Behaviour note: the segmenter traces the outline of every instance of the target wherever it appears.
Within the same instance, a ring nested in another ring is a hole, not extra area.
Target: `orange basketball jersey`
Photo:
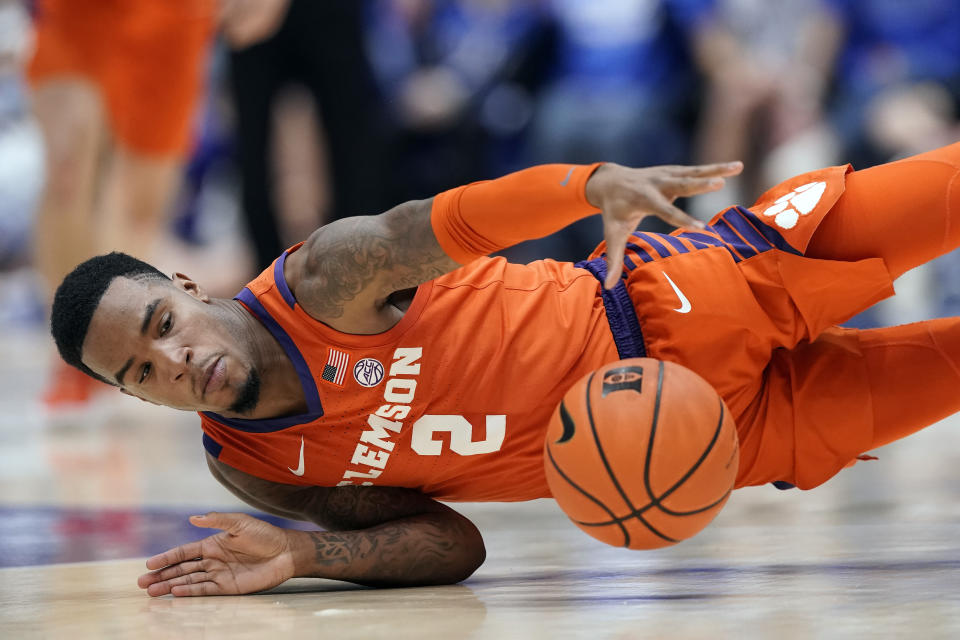
[[[865,406],[851,406],[849,393],[862,393],[862,377],[855,370],[834,397],[813,396],[803,388],[804,367],[778,365],[774,355],[807,342],[892,292],[889,274],[880,258],[851,262],[809,259],[802,255],[813,232],[843,192],[846,166],[801,175],[770,190],[750,209],[734,207],[716,215],[705,231],[677,230],[671,234],[637,233],[628,245],[621,282],[609,292],[599,286],[606,273],[601,245],[590,259],[576,265],[543,260],[522,266],[484,257],[420,287],[401,322],[382,335],[343,335],[308,316],[296,302],[283,277],[284,254],[237,297],[275,335],[297,367],[310,409],[307,415],[260,421],[234,420],[202,413],[206,450],[230,466],[271,481],[305,485],[371,484],[410,487],[438,499],[515,501],[549,496],[541,458],[547,420],[566,390],[581,376],[617,358],[647,356],[677,362],[697,372],[715,387],[731,409],[742,447],[737,486],[781,480],[809,488],[826,480],[866,450],[859,435],[871,429]],[[840,414],[845,428],[832,428]]]
[[[275,335],[297,367],[310,410],[306,415],[262,421],[237,420],[201,413],[207,451],[228,465],[274,482],[310,485],[367,484],[412,487],[434,497],[448,500],[515,501],[549,496],[541,459],[542,443],[548,417],[569,385],[601,362],[616,360],[616,352],[597,293],[598,283],[589,272],[549,260],[526,265],[509,265],[503,258],[481,259],[420,287],[400,323],[379,335],[345,335],[313,319],[297,304],[282,274],[286,253],[236,297]]]

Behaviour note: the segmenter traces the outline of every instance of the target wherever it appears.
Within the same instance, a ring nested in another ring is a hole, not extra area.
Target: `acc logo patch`
[[[774,217],[774,222],[783,229],[791,229],[795,227],[800,217],[809,214],[819,202],[826,188],[826,182],[820,181],[799,186],[776,200],[774,204],[763,211],[762,215],[768,217]]]
[[[602,390],[601,397],[605,397],[610,393],[617,391],[631,389],[638,393],[642,393],[642,384],[643,368],[636,366],[627,366],[609,370],[605,373],[602,382]]]
[[[353,369],[353,374],[355,379],[361,386],[368,387],[373,387],[380,383],[384,376],[384,367],[378,360],[371,358],[363,358],[356,363]]]

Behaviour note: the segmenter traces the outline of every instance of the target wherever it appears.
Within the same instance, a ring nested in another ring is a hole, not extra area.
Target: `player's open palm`
[[[586,195],[589,202],[602,210],[608,269],[605,287],[613,288],[622,273],[622,262],[628,238],[643,218],[654,215],[677,227],[703,228],[703,223],[685,213],[673,204],[676,199],[717,190],[724,186],[724,178],[738,174],[743,168],[740,161],[696,166],[669,165],[635,169],[611,163],[602,165],[587,182]]]
[[[190,522],[196,526],[223,529],[220,533],[180,546],[148,559],[146,565],[152,571],[138,578],[138,585],[152,596],[170,594],[178,596],[227,595],[249,593],[271,588],[294,576],[294,563],[287,531],[245,514],[233,513],[210,513],[203,516],[192,516]]]

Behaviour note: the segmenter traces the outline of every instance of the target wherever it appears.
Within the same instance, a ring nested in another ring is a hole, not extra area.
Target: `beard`
[[[251,369],[243,386],[238,393],[234,402],[228,409],[230,412],[242,415],[252,412],[256,407],[259,400],[261,381],[258,373],[256,369]]]

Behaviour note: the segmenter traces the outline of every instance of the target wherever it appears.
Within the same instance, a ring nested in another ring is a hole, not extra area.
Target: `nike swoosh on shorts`
[[[693,307],[687,298],[679,288],[665,272],[662,273],[675,292],[681,302],[681,306],[673,310],[684,314],[690,312]]]

